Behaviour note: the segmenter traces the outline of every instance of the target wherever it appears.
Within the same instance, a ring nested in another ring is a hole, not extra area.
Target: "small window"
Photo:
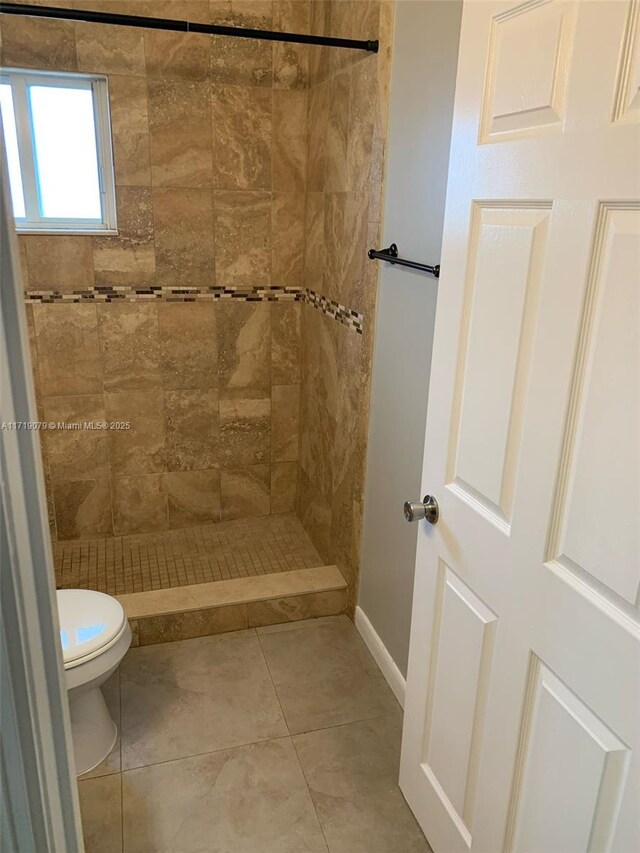
[[[78,233],[115,232],[116,215],[107,82],[106,77],[78,74],[59,74],[13,69],[0,69],[0,104],[9,172],[9,180],[16,227],[20,232]]]

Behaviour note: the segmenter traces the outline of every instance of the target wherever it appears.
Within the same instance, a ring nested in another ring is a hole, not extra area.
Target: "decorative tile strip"
[[[331,317],[347,327],[352,328],[359,334],[363,335],[364,319],[363,314],[351,310],[337,302],[328,298],[309,289],[306,288],[304,301],[312,305],[326,316]]]
[[[243,287],[226,286],[192,287],[160,286],[152,285],[145,287],[95,285],[68,293],[55,290],[25,290],[25,301],[31,304],[69,304],[91,302],[105,303],[143,301],[186,302],[236,300],[256,302],[306,302],[324,314],[362,335],[365,316],[309,289],[289,286],[265,286]]]
[[[304,290],[298,287],[270,286],[239,287],[227,286],[194,287],[182,286],[164,286],[150,285],[146,287],[95,285],[68,293],[55,290],[30,290],[25,292],[25,299],[32,303],[77,303],[91,301],[97,302],[136,301],[177,301],[181,302],[237,299],[255,301],[304,301]]]

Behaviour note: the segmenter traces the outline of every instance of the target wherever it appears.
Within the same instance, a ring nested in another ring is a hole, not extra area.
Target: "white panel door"
[[[420,521],[400,785],[436,853],[583,853],[638,853],[640,849],[640,93],[640,0],[520,1],[466,0],[463,17],[422,486],[439,501],[440,518],[435,527]]]

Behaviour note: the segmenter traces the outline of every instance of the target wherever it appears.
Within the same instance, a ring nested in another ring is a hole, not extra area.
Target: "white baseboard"
[[[384,677],[400,704],[404,709],[406,685],[406,680],[397,666],[363,610],[357,605],[355,612],[355,625],[379,667]]]

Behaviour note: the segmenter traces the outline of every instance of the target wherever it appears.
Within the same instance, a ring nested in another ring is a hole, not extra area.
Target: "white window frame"
[[[100,75],[50,72],[26,69],[2,67],[0,71],[0,82],[11,85],[18,141],[18,148],[26,214],[25,218],[15,218],[16,230],[21,233],[78,234],[117,234],[115,184],[107,76]],[[33,126],[28,93],[28,85],[41,85],[90,90],[92,94],[95,120],[97,162],[102,215],[100,219],[72,218],[55,218],[42,216],[40,207]]]

